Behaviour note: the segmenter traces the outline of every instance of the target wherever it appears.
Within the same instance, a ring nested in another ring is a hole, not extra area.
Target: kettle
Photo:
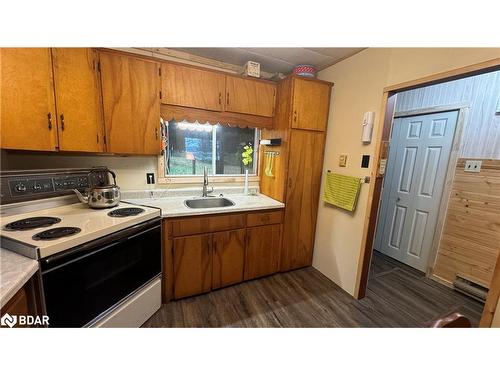
[[[116,206],[119,204],[121,197],[120,188],[116,184],[116,176],[113,171],[105,169],[106,170],[94,170],[89,173],[89,188],[86,189],[85,194],[80,193],[78,189],[73,189],[81,202],[87,204],[91,208],[108,208]],[[100,173],[101,172],[105,172],[110,174],[113,178],[113,185],[92,186],[92,175]]]

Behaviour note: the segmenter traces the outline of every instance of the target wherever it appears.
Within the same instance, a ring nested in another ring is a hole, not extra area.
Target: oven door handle
[[[128,237],[119,241],[114,242],[103,247],[97,249],[79,257],[72,259],[69,261],[58,265],[52,268],[42,271],[42,275],[47,273],[58,269],[91,256],[104,251],[110,248],[118,245],[126,241],[127,241]],[[43,260],[43,261],[45,265],[49,265],[52,261],[56,260],[55,259],[51,257],[49,257]]]

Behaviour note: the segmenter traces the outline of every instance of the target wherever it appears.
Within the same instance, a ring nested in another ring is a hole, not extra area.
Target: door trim
[[[374,159],[376,162],[372,164],[371,173],[373,184],[369,184],[369,191],[367,201],[367,208],[365,216],[363,234],[356,278],[355,292],[354,293],[355,298],[360,299],[364,297],[367,289],[368,277],[373,247],[373,243],[377,220],[380,200],[380,193],[383,180],[383,176],[378,173],[383,142],[388,140],[391,127],[395,103],[394,97],[397,92],[438,83],[445,82],[493,71],[500,69],[500,58],[485,61],[456,69],[451,70],[394,85],[385,87],[383,91],[380,115],[377,125],[380,129],[374,138],[375,148]]]

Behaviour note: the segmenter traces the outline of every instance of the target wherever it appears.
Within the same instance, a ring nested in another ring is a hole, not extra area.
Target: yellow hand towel
[[[361,183],[360,178],[353,177],[329,172],[327,172],[324,189],[323,200],[328,203],[352,212],[355,210],[360,189]]]

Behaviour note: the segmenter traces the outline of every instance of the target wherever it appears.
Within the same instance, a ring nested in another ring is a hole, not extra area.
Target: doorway
[[[467,272],[457,271],[458,266],[465,271],[478,269],[477,260],[460,258],[464,253],[486,259],[483,253],[494,254],[482,262],[489,264],[494,262],[498,241],[493,240],[494,250],[490,250],[491,246],[483,246],[481,254],[477,254],[477,239],[490,238],[486,235],[469,239],[471,243],[460,239],[469,235],[468,226],[474,213],[482,219],[484,215],[478,212],[471,212],[468,206],[468,199],[464,199],[463,194],[476,194],[478,179],[490,181],[486,175],[500,167],[500,152],[497,133],[500,111],[496,109],[500,101],[498,88],[500,84],[500,58],[385,88],[382,100],[382,127],[377,140],[376,161],[373,167],[374,183],[370,186],[369,199],[369,209],[366,214],[364,240],[355,293],[358,299],[363,298],[367,290],[373,251],[380,247],[381,237],[377,237],[377,228],[385,225],[379,213],[382,208],[383,195],[389,193],[385,187],[390,169],[388,144],[397,135],[396,120],[417,116],[458,111],[458,120],[455,126],[455,133],[446,175],[440,204],[438,204],[438,217],[433,234],[434,238],[425,274],[412,267],[423,276],[450,287],[457,274],[467,280],[473,280]],[[482,160],[485,169],[472,174],[463,171],[467,168],[466,159]],[[481,207],[490,207],[489,200],[498,199],[487,194],[487,200]],[[450,212],[449,204],[451,195],[457,203]],[[450,224],[458,223],[460,230],[453,232]],[[442,242],[443,237],[450,239],[453,243],[449,246]],[[443,274],[443,268],[455,275]],[[455,243],[461,241],[465,244],[459,246]],[[494,195],[499,190],[493,187]],[[487,281],[488,273],[482,278]],[[493,188],[487,182],[487,189]],[[479,228],[490,228],[486,225]]]
[[[389,147],[389,155],[387,165],[387,174],[384,180],[379,218],[375,238],[375,249],[401,262],[426,273],[431,254],[433,241],[439,209],[458,120],[458,110],[441,112],[400,117],[395,117]]]

